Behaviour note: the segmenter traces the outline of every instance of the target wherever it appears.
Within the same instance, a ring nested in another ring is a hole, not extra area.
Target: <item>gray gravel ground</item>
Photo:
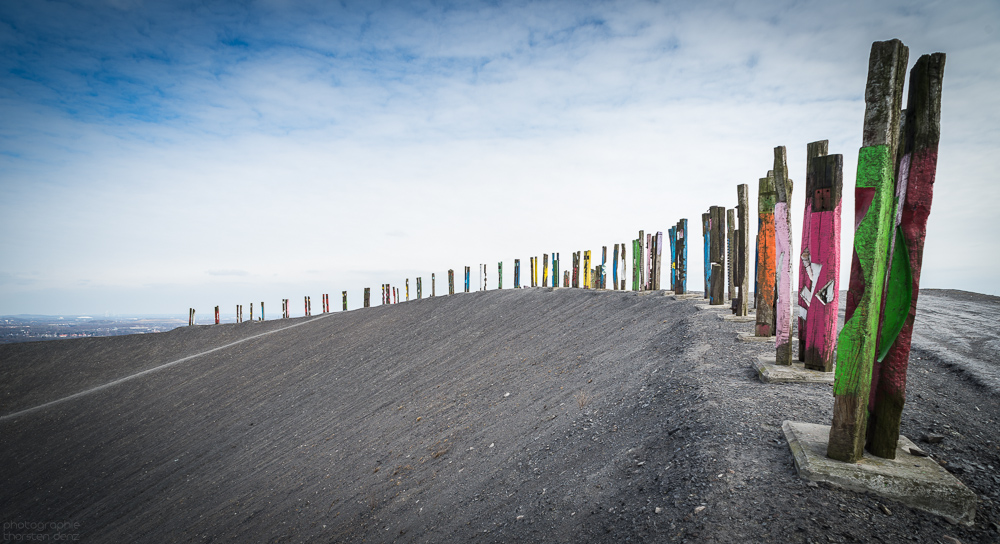
[[[952,291],[923,291],[920,305],[957,316],[955,324],[918,322],[902,431],[961,478],[981,498],[975,527],[962,527],[884,499],[805,483],[797,477],[780,426],[785,419],[830,424],[833,394],[829,385],[767,385],[757,381],[749,362],[772,347],[735,341],[735,333],[753,325],[724,322],[716,314],[661,295],[561,289],[528,289],[471,293],[302,319],[184,328],[162,334],[0,346],[0,467],[0,522],[78,522],[80,541],[399,542],[955,542],[1000,542],[1000,453],[995,432],[1000,410],[989,375],[996,372],[998,336],[993,328],[967,327],[962,318],[996,322],[997,298]],[[3,416],[231,342],[238,344],[16,418]],[[926,432],[944,436],[938,445],[918,442]],[[947,339],[970,334],[961,352]],[[985,370],[962,364],[970,352]]]

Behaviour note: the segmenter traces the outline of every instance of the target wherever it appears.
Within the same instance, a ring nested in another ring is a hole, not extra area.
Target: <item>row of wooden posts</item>
[[[829,438],[828,457],[856,463],[866,450],[879,457],[894,459],[905,396],[906,373],[916,309],[926,225],[931,205],[940,133],[941,95],[945,53],[922,55],[911,70],[906,109],[901,102],[909,49],[898,40],[873,43],[870,57],[862,147],[859,153],[855,193],[855,231],[844,327],[838,332],[841,218],[843,185],[843,155],[828,155],[828,140],[808,144],[801,250],[798,255],[798,284],[794,300],[791,282],[794,263],[790,206],[793,184],[788,174],[785,146],[774,148],[773,168],[759,180],[755,288],[755,336],[775,336],[776,365],[792,365],[792,320],[797,318],[799,346],[797,358],[809,370],[835,373],[833,422]],[[713,205],[702,215],[705,272],[704,289],[710,305],[723,305],[726,287],[734,315],[748,316],[749,268],[747,185],[738,185],[736,210]]]
[[[806,193],[794,319],[798,319],[799,359],[807,369],[835,373],[835,402],[828,456],[855,463],[866,449],[879,457],[894,458],[905,393],[906,372],[918,293],[923,247],[935,176],[940,126],[941,94],[945,54],[923,55],[912,69],[907,108],[902,110],[902,91],[909,50],[898,40],[873,43],[870,58],[862,148],[859,153],[855,198],[855,229],[845,325],[838,335],[841,211],[843,155],[829,155],[827,140],[807,144]],[[758,231],[755,246],[754,306],[756,336],[775,336],[777,365],[792,365],[792,285],[793,252],[790,203],[794,184],[789,177],[785,146],[774,148],[773,168],[758,180]],[[736,209],[713,205],[702,216],[704,251],[704,293],[710,305],[722,305],[728,300],[735,315],[749,315],[749,235],[748,184],[737,185]],[[632,244],[632,291],[661,290],[665,235],[640,232]],[[607,289],[607,246],[603,246],[600,266],[592,263],[591,250],[572,253],[572,269],[562,271],[562,288]],[[670,291],[686,294],[688,221],[683,219],[668,229]],[[560,253],[530,257],[530,287],[559,287]],[[613,245],[611,290],[626,290],[627,243]],[[405,293],[387,283],[382,285],[382,305],[410,300],[409,278],[405,279]],[[488,264],[479,266],[481,290],[488,289]],[[514,260],[514,288],[521,288],[520,258]],[[470,266],[464,267],[464,292],[471,291]],[[448,295],[455,294],[454,270],[448,270]],[[503,289],[503,262],[497,264],[497,289]],[[416,299],[423,298],[422,277],[416,277]],[[282,318],[289,318],[289,299],[282,299]],[[364,307],[370,307],[370,288],[364,288]],[[323,312],[330,312],[329,295],[323,294]],[[305,315],[311,315],[311,298],[304,297]],[[431,297],[436,296],[436,277],[431,273]],[[343,309],[347,311],[347,291],[342,291]],[[242,322],[242,305],[237,305],[237,322]],[[189,312],[189,324],[194,324],[195,310]],[[264,305],[261,301],[259,321],[264,319]],[[219,324],[219,306],[215,306],[215,322]]]

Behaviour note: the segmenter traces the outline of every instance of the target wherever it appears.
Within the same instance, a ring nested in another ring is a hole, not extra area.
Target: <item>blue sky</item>
[[[496,263],[557,251],[567,260],[571,252],[631,241],[639,229],[664,231],[683,216],[696,223],[709,205],[735,206],[738,183],[756,184],[771,166],[774,145],[788,146],[790,176],[799,183],[793,197],[793,238],[800,237],[806,143],[824,138],[845,158],[845,187],[853,186],[863,118],[868,55],[872,41],[899,38],[910,47],[910,65],[924,53],[947,52],[937,187],[925,250],[923,285],[997,294],[1000,242],[992,235],[1000,192],[1000,176],[989,160],[1000,146],[1000,5],[993,1],[844,3],[803,2],[691,3],[681,2],[159,2],[136,0],[69,2],[7,0],[0,3],[0,251],[0,313],[183,313],[192,305],[204,316],[218,303],[229,314],[236,305],[265,300],[275,310],[288,297],[297,311],[303,297],[348,290],[352,308],[360,303],[362,289],[432,274]],[[842,278],[847,277],[851,231],[845,227]],[[853,191],[845,191],[845,226],[852,223]],[[694,251],[690,276],[698,279],[701,260]]]

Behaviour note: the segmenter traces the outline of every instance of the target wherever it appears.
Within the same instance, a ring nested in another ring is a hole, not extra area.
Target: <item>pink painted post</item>
[[[839,304],[840,251],[842,176],[843,160],[842,155],[826,155],[826,141],[814,143],[822,145],[822,154],[813,155],[810,148],[809,171],[807,178],[805,210],[800,268],[798,303],[800,348],[799,359],[804,362],[805,368],[826,372],[833,371]]]
[[[776,365],[791,365],[792,360],[791,345],[791,331],[792,303],[791,296],[792,252],[792,238],[790,210],[789,206],[792,193],[792,182],[788,177],[786,150],[784,146],[774,148],[774,166],[775,188],[777,197],[774,210],[777,284],[775,325],[776,329]]]

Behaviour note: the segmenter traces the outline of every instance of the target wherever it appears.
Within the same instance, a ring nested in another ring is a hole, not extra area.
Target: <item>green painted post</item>
[[[853,463],[862,458],[865,443],[869,399],[879,326],[879,313],[881,308],[894,208],[894,166],[898,143],[900,113],[908,50],[898,39],[872,44],[867,87],[863,145],[859,152],[855,195],[856,227],[853,245],[854,250],[846,308],[845,323],[838,338],[837,361],[835,371],[833,423],[830,431],[827,455],[834,459]]]

